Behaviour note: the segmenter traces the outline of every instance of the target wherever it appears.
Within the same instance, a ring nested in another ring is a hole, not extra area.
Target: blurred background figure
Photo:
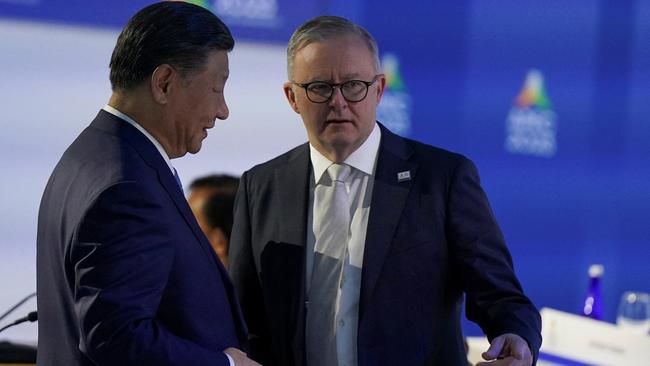
[[[233,213],[234,199],[239,183],[239,178],[234,176],[219,174],[215,174],[196,179],[190,184],[188,200],[190,206],[202,230],[205,234],[222,263],[227,269],[228,265],[228,248],[233,220]]]

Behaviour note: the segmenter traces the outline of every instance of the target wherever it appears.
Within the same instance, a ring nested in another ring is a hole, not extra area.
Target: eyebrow
[[[351,74],[346,74],[341,77],[341,81],[358,80],[360,76],[360,74],[359,73],[349,73]],[[331,82],[331,79],[328,77],[324,78],[319,76],[312,78],[309,82],[321,81],[322,82]]]

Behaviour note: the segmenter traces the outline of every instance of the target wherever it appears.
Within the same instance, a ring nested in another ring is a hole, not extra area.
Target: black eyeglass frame
[[[314,103],[321,104],[329,102],[334,94],[334,89],[338,87],[341,92],[341,94],[346,101],[351,103],[355,103],[363,101],[367,96],[369,89],[383,74],[377,74],[371,81],[357,80],[348,80],[340,83],[334,84],[322,81],[315,81],[307,83],[298,83],[294,81],[290,82],[295,85],[305,89],[306,96],[310,101]],[[365,92],[361,98],[357,100],[349,100],[343,92],[342,88],[346,83],[357,82],[363,83],[366,87]],[[312,84],[322,84],[330,86],[330,91],[329,96],[325,100],[321,101],[315,101],[310,97],[309,88]]]

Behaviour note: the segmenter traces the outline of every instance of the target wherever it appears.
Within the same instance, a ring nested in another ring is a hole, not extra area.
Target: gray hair
[[[290,81],[292,78],[292,71],[296,53],[308,45],[312,43],[326,40],[347,35],[355,35],[365,42],[368,48],[371,52],[374,58],[376,71],[379,71],[379,65],[378,47],[376,42],[372,35],[364,28],[344,18],[336,16],[318,16],[304,23],[293,33],[288,44],[287,53],[287,70]]]

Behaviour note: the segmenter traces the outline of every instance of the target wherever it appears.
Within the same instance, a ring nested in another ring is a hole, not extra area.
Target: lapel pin
[[[410,171],[402,171],[404,172],[399,172],[397,175],[398,182],[401,182],[406,181],[411,179]]]

